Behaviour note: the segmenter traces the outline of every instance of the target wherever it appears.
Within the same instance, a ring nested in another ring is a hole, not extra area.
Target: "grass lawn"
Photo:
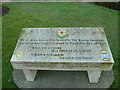
[[[12,78],[12,75],[13,69],[11,65],[10,60],[12,55],[22,28],[28,28],[51,27],[104,27],[107,38],[115,61],[115,64],[113,68],[115,78],[112,86],[110,87],[113,88],[117,88],[118,86],[118,11],[103,7],[92,4],[75,2],[68,2],[70,3],[65,2],[61,3],[53,2],[43,2],[39,3],[27,2],[21,3],[23,2],[12,2],[10,3],[3,3],[3,5],[8,7],[9,8],[10,8],[9,14],[3,16],[2,20],[2,34],[3,36],[2,41],[3,39],[2,43],[3,49],[2,47],[3,53],[2,54],[3,60],[2,58],[3,69],[2,74],[3,78],[3,88],[15,88],[17,87],[14,82]]]
[[[0,52],[0,90],[2,87],[2,52]],[[2,51],[2,18],[0,16],[0,51]]]

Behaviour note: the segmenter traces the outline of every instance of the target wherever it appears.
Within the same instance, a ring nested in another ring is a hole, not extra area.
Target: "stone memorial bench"
[[[24,73],[25,77],[27,81],[34,81],[37,71],[38,70],[56,70],[75,71],[87,71],[90,83],[98,83],[99,79],[100,76],[102,71],[107,71],[112,70],[112,69],[114,62],[108,43],[106,37],[104,30],[100,27],[73,27],[69,28],[65,27],[67,28],[23,28],[12,57],[11,60],[12,65],[14,69],[22,69]]]

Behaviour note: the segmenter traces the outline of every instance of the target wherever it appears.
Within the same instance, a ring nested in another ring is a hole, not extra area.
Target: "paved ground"
[[[19,88],[109,88],[111,85],[114,79],[114,75],[112,71],[106,71],[102,72],[102,74],[98,83],[96,84],[90,84],[88,80],[87,72],[83,71],[78,72],[64,71],[38,71],[36,78],[34,82],[28,82],[26,81],[24,76],[22,70],[14,70],[13,75],[13,77],[14,81]]]

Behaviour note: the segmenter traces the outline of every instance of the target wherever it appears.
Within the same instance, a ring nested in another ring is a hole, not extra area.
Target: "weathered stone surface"
[[[103,29],[101,28],[24,28],[22,32],[19,39],[11,61],[14,64],[21,63],[26,64],[22,66],[28,67],[32,65],[27,62],[29,62],[34,63],[33,67],[38,67],[42,67],[43,64],[45,65],[46,64],[44,67],[49,67],[51,68],[58,67],[58,69],[60,69],[63,67],[61,66],[65,67],[64,65],[65,64],[60,62],[65,62],[69,64],[72,63],[72,66],[74,62],[75,63],[90,63],[88,64],[95,63],[114,63],[111,52],[109,48],[105,34]],[[62,30],[66,31],[66,35],[68,35],[67,37],[63,38],[59,38],[58,34],[60,30]],[[102,57],[102,52],[106,52],[110,56],[109,60],[104,60]],[[54,66],[57,64],[52,62],[55,62],[60,63],[59,66]],[[35,62],[42,62],[37,65],[39,66],[37,66]],[[69,67],[70,68],[75,68],[76,65]],[[49,65],[49,63],[51,63],[53,64],[50,67]],[[16,66],[13,65],[16,69],[18,65]],[[43,63],[45,62],[50,62],[48,63]],[[80,65],[77,66],[81,66],[81,64]],[[91,67],[88,65],[87,65],[87,66]]]
[[[30,76],[30,78],[25,78],[29,81],[33,81],[36,73],[31,72],[31,70],[66,70],[87,71],[89,76],[90,82],[93,83],[97,83],[101,74],[102,71],[111,70],[114,63],[114,62],[108,43],[103,28],[93,27],[94,28],[88,27],[79,27],[77,28],[23,28],[22,32],[20,36],[17,44],[12,57],[11,60],[12,66],[13,64],[14,69],[23,69],[26,73],[25,77],[26,76]],[[93,77],[97,76],[96,77],[96,78]]]
[[[64,71],[38,71],[37,75],[36,76],[36,80],[33,82],[29,82],[25,80],[25,76],[23,74],[22,70],[14,70],[13,75],[13,77],[14,81],[19,88],[109,88],[113,82],[114,78],[114,73],[111,71],[103,71],[101,75],[100,79],[98,83],[94,84],[89,83],[87,72],[83,71],[79,72],[72,71],[74,72],[66,71],[68,72]]]

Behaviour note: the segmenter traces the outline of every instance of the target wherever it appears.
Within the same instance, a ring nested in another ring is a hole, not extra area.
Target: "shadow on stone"
[[[30,82],[26,81],[23,73],[22,70],[14,70],[13,75],[13,77],[14,81],[19,88],[108,88],[112,85],[114,78],[114,76],[113,71],[103,71],[99,81],[97,84],[90,84],[88,80],[87,72],[85,71],[38,71],[34,82]]]

